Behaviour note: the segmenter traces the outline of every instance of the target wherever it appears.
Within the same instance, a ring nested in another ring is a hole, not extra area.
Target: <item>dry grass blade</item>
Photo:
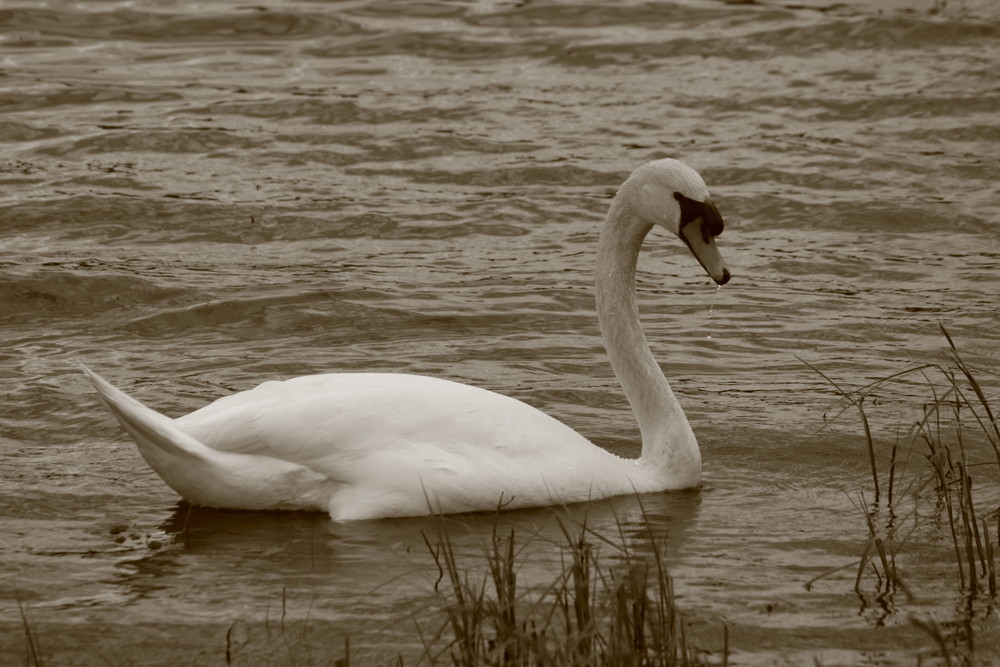
[[[27,611],[20,598],[19,592],[17,595],[17,602],[25,638],[26,646],[26,652],[25,663],[26,667],[43,667],[44,663],[38,638],[32,627],[28,617]]]
[[[872,433],[869,421],[863,405],[864,394],[860,394],[861,400],[854,397],[855,392],[850,392],[844,389],[835,381],[816,367],[803,359],[797,357],[800,361],[827,381],[838,393],[844,399],[857,409],[861,418],[868,450],[870,468],[872,475],[874,494],[874,503],[876,507],[879,505],[881,493],[876,460],[875,449]]]
[[[973,409],[974,415],[983,431],[987,436],[994,450],[999,466],[1000,464],[1000,427],[981,386],[971,369],[962,359],[950,335],[942,323],[940,327],[949,345],[953,360],[955,364],[965,377],[971,387],[987,417],[986,424]]]
[[[913,617],[911,622],[930,636],[935,642],[939,649],[947,667],[952,667],[953,663],[947,639],[943,635],[940,628],[937,623],[932,620],[926,621]]]

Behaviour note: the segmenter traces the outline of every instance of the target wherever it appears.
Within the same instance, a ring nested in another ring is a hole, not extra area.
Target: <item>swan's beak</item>
[[[712,279],[719,285],[724,285],[729,281],[731,274],[716,245],[714,237],[721,233],[723,226],[723,221],[717,208],[709,201],[702,203],[703,209],[702,214],[683,225],[679,231],[679,235]]]

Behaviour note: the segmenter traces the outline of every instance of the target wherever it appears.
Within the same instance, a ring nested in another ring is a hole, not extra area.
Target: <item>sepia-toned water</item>
[[[1000,13],[990,1],[762,2],[511,1],[181,2],[83,0],[76,2],[4,2],[0,10],[0,654],[26,665],[29,626],[48,665],[334,664],[349,637],[353,664],[419,663],[423,642],[442,625],[436,567],[424,541],[440,529],[432,518],[335,524],[325,515],[227,512],[188,508],[145,464],[78,370],[82,361],[154,408],[174,417],[267,379],[362,369],[430,374],[478,385],[528,401],[621,456],[638,455],[639,434],[601,346],[593,305],[592,260],[599,226],[618,184],[645,160],[674,156],[701,170],[727,223],[719,242],[734,279],[719,291],[678,241],[654,232],[640,261],[639,299],[648,338],[699,437],[706,467],[703,488],[566,508],[449,518],[446,532],[473,572],[495,523],[524,535],[520,581],[530,589],[559,566],[560,516],[642,549],[649,534],[665,542],[679,605],[696,645],[718,663],[728,626],[731,665],[933,665],[937,644],[910,619],[950,624],[960,603],[947,544],[919,524],[899,558],[914,595],[873,598],[854,582],[868,533],[859,502],[871,481],[860,420],[835,404],[836,392],[808,363],[851,388],[908,367],[948,359],[941,323],[988,386],[1000,364]],[[877,435],[891,446],[928,399],[917,381],[884,398]],[[999,650],[980,632],[980,656]]]

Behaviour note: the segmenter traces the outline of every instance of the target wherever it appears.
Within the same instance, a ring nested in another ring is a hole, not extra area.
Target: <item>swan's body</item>
[[[679,234],[717,283],[725,283],[730,277],[712,238],[722,231],[722,222],[698,173],[675,160],[662,160],[640,167],[623,185],[611,207],[600,241],[597,264],[597,299],[599,319],[611,362],[640,424],[644,444],[639,459],[623,459],[604,450],[555,419],[518,400],[483,389],[431,377],[388,373],[324,374],[264,383],[252,390],[228,396],[179,419],[170,419],[137,402],[86,368],[102,398],[136,442],[144,458],[173,489],[192,504],[243,509],[297,509],[327,511],[336,520],[419,515],[571,503],[637,492],[651,492],[697,486],[701,477],[701,457],[695,436],[643,338],[634,296],[635,262],[642,240],[655,223]]]

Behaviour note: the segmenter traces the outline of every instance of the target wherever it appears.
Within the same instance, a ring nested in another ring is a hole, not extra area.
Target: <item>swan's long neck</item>
[[[600,237],[597,261],[596,286],[598,319],[607,351],[614,370],[638,422],[642,437],[640,464],[668,477],[671,481],[670,486],[679,488],[696,485],[700,481],[701,459],[697,442],[684,414],[649,347],[641,327],[635,293],[635,272],[638,253],[651,225],[636,215],[620,194],[613,202]]]

